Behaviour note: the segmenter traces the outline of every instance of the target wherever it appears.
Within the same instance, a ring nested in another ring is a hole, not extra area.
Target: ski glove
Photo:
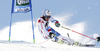
[[[99,41],[100,41],[100,37],[97,37],[96,40]]]
[[[57,36],[53,33],[51,32],[50,31],[49,36],[51,39]]]
[[[60,24],[58,23],[55,24],[56,27],[60,27]]]

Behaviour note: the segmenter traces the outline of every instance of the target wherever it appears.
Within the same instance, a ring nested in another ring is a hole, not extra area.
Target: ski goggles
[[[50,18],[52,16],[45,16],[45,18]]]

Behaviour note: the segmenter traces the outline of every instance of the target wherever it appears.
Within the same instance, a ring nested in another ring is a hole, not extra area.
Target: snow
[[[3,41],[1,42],[0,43],[0,51],[100,51],[100,48],[87,47],[83,47],[69,46],[64,44],[60,44],[53,42],[49,41],[45,43],[41,44],[35,44],[28,42],[20,41],[22,42],[18,41],[20,42],[16,41],[9,42],[7,41]],[[48,43],[49,43],[49,44],[48,45]]]
[[[9,34],[9,26],[5,27],[4,29],[0,30],[0,51],[100,51],[100,48],[92,47],[84,47],[70,46],[65,44],[61,44],[54,42],[53,42],[50,40],[44,40],[38,31],[37,25],[35,23],[35,29],[34,33],[35,31],[36,44],[33,43],[33,38],[32,40],[33,34],[32,35],[32,30],[31,26],[32,28],[31,21],[22,21],[24,22],[19,22],[13,23],[12,28],[11,39],[10,43],[8,40],[9,36],[8,38]],[[85,24],[86,26],[85,22],[82,22],[74,24],[70,26],[63,23],[66,23],[66,19],[68,21],[72,15],[70,14],[68,15],[63,16],[61,17],[63,18],[58,19],[62,25],[65,25],[63,26],[70,28],[71,26],[71,29],[75,30],[82,33],[84,32]],[[62,28],[56,28],[52,23],[52,28],[53,26],[55,30],[56,30],[64,36],[68,36],[66,35],[68,31],[68,33],[70,33],[71,38],[78,41],[86,43],[87,42],[91,39],[84,38],[84,40],[83,41],[79,40],[83,38],[82,36],[81,36],[66,30]],[[91,43],[94,43],[94,41],[91,41]],[[57,16],[54,17],[57,19]],[[62,19],[64,20],[62,21],[61,19]]]

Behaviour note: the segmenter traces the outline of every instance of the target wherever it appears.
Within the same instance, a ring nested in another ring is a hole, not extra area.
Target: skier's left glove
[[[100,41],[100,37],[97,37],[96,40],[99,41]]]
[[[57,36],[53,33],[51,32],[50,31],[49,36],[51,39]]]
[[[56,27],[60,27],[60,23],[56,23],[55,25]]]

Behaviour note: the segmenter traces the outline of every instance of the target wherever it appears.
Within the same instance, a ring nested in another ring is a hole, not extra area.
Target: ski
[[[67,41],[65,40],[62,40],[58,41],[58,43],[65,44],[73,46],[85,47],[94,47],[96,45],[94,44],[82,44],[78,42],[73,42],[75,43],[71,44]]]
[[[81,44],[78,46],[85,47],[94,47],[96,45],[94,44]]]

